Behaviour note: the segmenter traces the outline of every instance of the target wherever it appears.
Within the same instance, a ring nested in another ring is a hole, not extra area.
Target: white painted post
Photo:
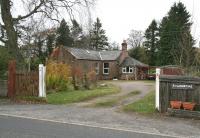
[[[43,66],[43,64],[39,64],[39,97],[46,97],[46,93],[45,80],[46,67]]]
[[[46,82],[45,84],[46,80],[46,67],[44,65],[43,70],[43,97],[46,97]]]
[[[159,82],[160,72],[160,68],[156,68],[156,100],[155,98],[156,102],[155,100],[156,104],[157,105],[155,105],[157,110],[159,110],[159,101],[160,103],[159,98]]]

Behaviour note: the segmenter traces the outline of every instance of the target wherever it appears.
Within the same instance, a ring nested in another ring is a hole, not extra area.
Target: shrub
[[[78,89],[82,88],[87,89],[92,89],[90,88],[96,86],[97,79],[96,78],[96,73],[95,71],[91,71],[87,73],[82,71],[80,68],[74,68],[72,72],[73,76],[72,74],[73,78],[73,83],[74,89],[78,90]]]
[[[88,83],[89,84],[89,88],[92,86],[96,86],[97,80],[96,76],[96,72],[94,71],[89,71],[91,72],[87,73]]]
[[[0,46],[0,79],[6,79],[7,77],[8,63],[10,58],[7,48],[3,47]]]
[[[71,68],[69,65],[62,63],[58,63],[54,61],[50,61],[52,60],[48,61],[47,66],[46,64],[47,70],[47,75],[46,79],[47,85],[47,90],[56,90],[61,91],[59,90],[64,90],[68,89],[70,84]]]

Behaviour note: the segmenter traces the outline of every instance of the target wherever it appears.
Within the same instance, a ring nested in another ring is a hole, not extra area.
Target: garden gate
[[[9,64],[8,82],[8,97],[12,98],[16,96],[36,96],[45,97],[46,95],[44,94],[45,88],[45,67],[40,65],[39,68],[40,69],[38,73],[38,71],[29,71],[31,72],[25,71],[16,71],[16,62],[14,61],[10,61]]]

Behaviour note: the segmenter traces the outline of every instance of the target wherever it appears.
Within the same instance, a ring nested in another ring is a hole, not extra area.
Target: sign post
[[[156,102],[155,106],[157,107],[155,107],[158,111],[159,109],[159,87],[160,83],[159,85],[160,81],[159,83],[160,72],[160,68],[156,68],[156,96],[155,101],[156,99],[155,104]]]

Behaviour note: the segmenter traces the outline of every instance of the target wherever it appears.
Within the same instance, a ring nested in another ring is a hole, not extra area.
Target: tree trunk
[[[20,63],[24,60],[23,59],[22,55],[21,55],[18,47],[18,43],[17,32],[14,27],[14,23],[13,18],[11,12],[11,1],[9,0],[0,0],[1,12],[2,18],[6,32],[7,36],[8,41],[7,39],[6,46],[7,44],[8,48],[9,53],[12,57],[12,58],[16,59],[17,62]]]

